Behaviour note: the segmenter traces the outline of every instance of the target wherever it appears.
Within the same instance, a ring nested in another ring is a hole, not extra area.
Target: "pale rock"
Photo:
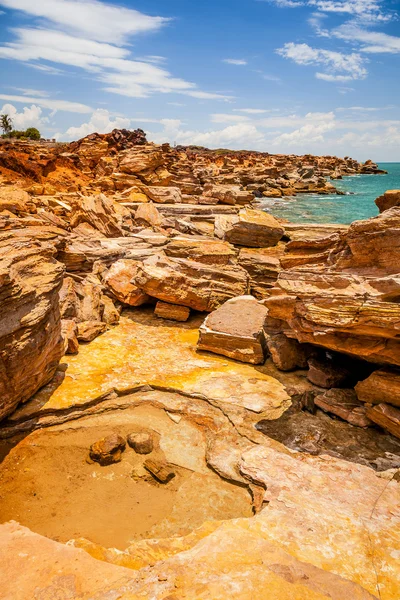
[[[237,216],[223,219],[222,225],[217,223],[217,221],[222,221],[221,217],[216,217],[216,227],[223,231],[223,239],[233,244],[253,248],[259,248],[275,246],[284,235],[284,229],[280,223],[271,215],[262,211],[250,209],[242,209]]]
[[[108,270],[103,275],[103,281],[110,293],[118,300],[124,304],[131,306],[140,306],[149,301],[149,296],[138,287],[134,281],[138,272],[139,264],[136,260],[122,259],[114,262]]]
[[[152,202],[140,204],[135,213],[135,220],[138,225],[151,226],[156,227],[160,227],[162,223],[162,217],[158,210]]]
[[[266,343],[264,332],[264,326],[268,311],[252,296],[240,296],[227,301],[215,311],[208,315],[199,330],[198,350],[203,350],[221,354],[240,361],[253,364],[262,364],[265,360]]]

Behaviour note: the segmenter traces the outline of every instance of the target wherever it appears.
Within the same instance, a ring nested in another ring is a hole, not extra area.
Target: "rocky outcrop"
[[[137,274],[134,279],[135,285],[150,296],[172,304],[179,304],[200,311],[212,311],[229,299],[247,293],[248,289],[249,279],[247,272],[239,266],[231,265],[214,266],[190,260],[164,257],[160,255],[156,255],[139,264]]]
[[[385,211],[396,206],[400,206],[400,190],[388,190],[381,196],[376,199],[375,203],[379,209],[380,213]]]
[[[392,208],[378,217],[353,223],[346,232],[341,234],[323,261],[303,261],[301,266],[281,271],[276,286],[265,301],[271,317],[284,321],[287,328],[298,341],[306,342],[362,358],[375,363],[400,365],[400,343],[398,338],[400,318],[399,289],[397,277],[400,254],[400,208]]]
[[[71,226],[75,227],[82,223],[87,223],[92,226],[107,237],[114,237],[123,236],[126,231],[132,228],[131,214],[126,208],[108,198],[103,193],[96,196],[83,197],[74,205],[74,209],[71,216]]]
[[[58,292],[62,282],[63,268],[54,258],[56,252],[52,244],[35,240],[35,232],[26,227],[22,236],[16,237],[6,232],[0,234],[0,280],[1,284],[0,299],[0,419],[11,413],[19,403],[26,401],[42,386],[51,379],[63,354],[64,348],[61,332],[61,327]]]
[[[218,216],[216,220],[216,235],[233,244],[253,248],[264,248],[276,245],[282,237],[284,233],[284,229],[278,221],[271,215],[262,211],[249,209],[247,208],[240,211],[237,217],[223,217]]]
[[[387,403],[396,406],[400,408],[400,370],[385,369],[381,369],[375,371],[366,379],[357,383],[355,387],[359,400],[363,402],[372,404]]]
[[[126,259],[122,259],[113,263],[110,268],[102,273],[102,278],[108,291],[117,300],[128,306],[140,306],[149,300],[149,296],[140,289],[134,282],[136,276],[138,271],[138,262],[133,260]]]
[[[268,310],[252,296],[241,296],[228,301],[208,316],[199,329],[199,340],[197,346],[198,350],[203,350],[223,355],[244,362],[254,364],[261,364],[265,362],[266,344],[264,328]]]

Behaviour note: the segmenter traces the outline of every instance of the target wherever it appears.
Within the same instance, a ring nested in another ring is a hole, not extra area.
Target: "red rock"
[[[158,317],[171,320],[184,322],[187,321],[190,315],[190,308],[183,306],[169,303],[161,301],[158,301],[155,308],[154,314]]]
[[[103,276],[103,280],[110,293],[118,300],[124,304],[131,306],[139,306],[149,301],[149,296],[139,288],[134,282],[136,276],[138,271],[138,262],[127,259],[122,259],[113,263],[109,270]]]
[[[396,437],[400,438],[400,411],[399,409],[384,403],[382,403],[375,406],[368,408],[366,414],[369,419],[383,428]]]
[[[384,212],[384,211],[396,206],[400,206],[400,190],[388,190],[381,196],[376,199],[375,203],[379,209],[380,213]]]
[[[349,422],[350,424],[361,427],[367,427],[371,425],[371,421],[366,415],[367,408],[358,400],[355,391],[351,389],[338,389],[334,388],[327,391],[323,394],[317,395],[314,399],[314,404],[326,412],[331,413]]]
[[[400,407],[400,371],[386,368],[384,369],[376,370],[366,379],[357,383],[355,387],[356,392],[359,399],[364,402],[374,404],[387,403],[395,406]]]
[[[114,433],[92,444],[90,448],[90,457],[93,461],[98,462],[103,466],[106,466],[121,461],[122,452],[125,450],[126,444],[125,440],[119,435]]]

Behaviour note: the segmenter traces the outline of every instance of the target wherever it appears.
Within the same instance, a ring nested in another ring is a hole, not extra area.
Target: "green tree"
[[[31,128],[26,129],[25,133],[25,137],[32,140],[40,140],[41,136],[41,135],[38,129],[34,127],[29,127]]]
[[[7,114],[2,114],[0,117],[0,126],[6,136],[9,135],[12,130],[12,121],[11,117]]]

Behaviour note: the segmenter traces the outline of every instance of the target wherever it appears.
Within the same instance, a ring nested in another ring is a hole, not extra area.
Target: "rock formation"
[[[380,216],[346,226],[286,223],[258,209],[257,198],[335,193],[331,181],[352,174],[380,174],[377,164],[327,156],[289,156],[153,144],[142,131],[115,130],[108,134],[93,134],[69,145],[3,141],[0,154],[0,436],[2,500],[0,528],[1,590],[5,598],[174,598],[259,598],[397,600],[399,587],[400,349],[399,325],[400,203],[398,190],[390,190],[376,200]]]

